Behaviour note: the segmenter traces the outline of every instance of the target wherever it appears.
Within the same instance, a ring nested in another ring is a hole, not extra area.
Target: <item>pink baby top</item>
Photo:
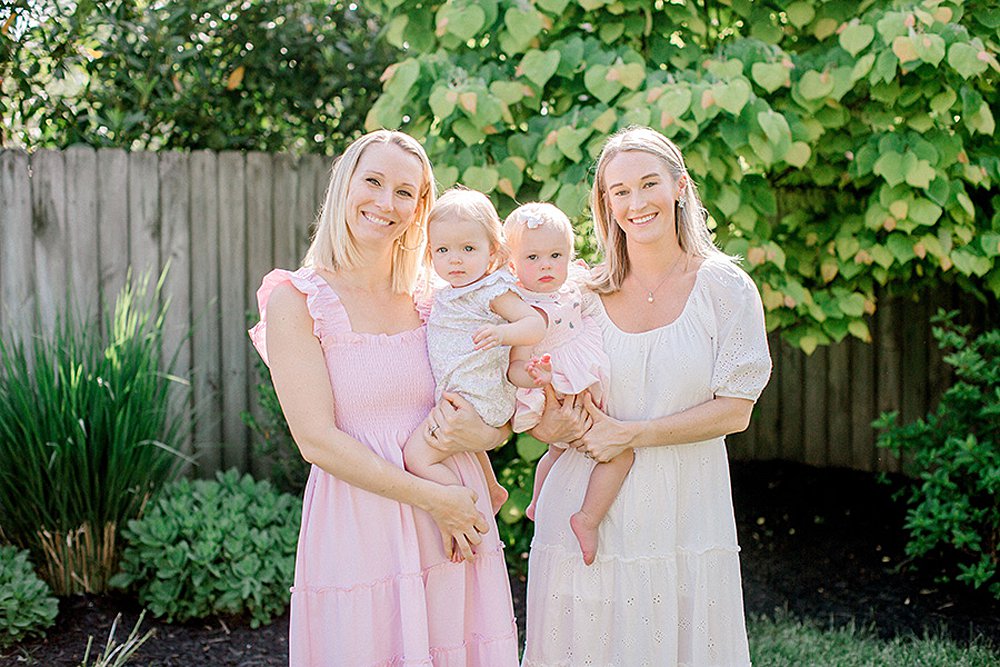
[[[593,318],[582,314],[582,297],[579,285],[572,275],[556,292],[542,293],[520,289],[527,303],[545,312],[547,319],[546,336],[533,350],[534,356],[550,354],[552,367],[552,387],[563,395],[577,394],[596,384],[594,399],[600,406],[604,386],[608,385],[610,364],[608,357],[603,348],[603,341],[600,328]],[[537,425],[544,407],[544,392],[542,388],[519,389],[516,394],[517,404],[512,426],[515,432],[524,432]]]
[[[452,563],[443,549],[440,532],[428,513],[351,485],[312,465],[306,488],[291,599],[290,667],[484,667],[517,665],[517,641],[508,576],[483,474],[473,454],[461,453],[445,460],[465,486],[478,491],[478,507],[490,522],[473,562]],[[249,331],[254,344],[266,362],[267,302],[275,286],[288,281],[303,294],[314,322],[313,332],[321,344],[333,390],[336,426],[393,465],[403,468],[402,446],[433,406],[435,388],[427,356],[424,326],[394,335],[354,333],[348,315],[332,287],[311,268],[294,271],[274,270],[266,276],[257,294],[262,321]]]

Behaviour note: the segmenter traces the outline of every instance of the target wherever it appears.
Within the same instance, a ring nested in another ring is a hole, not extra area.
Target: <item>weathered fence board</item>
[[[86,146],[73,146],[65,151],[66,213],[67,242],[72,251],[67,258],[69,269],[69,293],[71,302],[93,323],[99,322],[99,247],[97,221],[97,163],[95,150]]]
[[[129,218],[130,214],[128,193],[129,173],[129,156],[123,149],[99,149],[97,153],[98,206],[99,272],[98,276],[100,311],[103,315],[113,309],[117,293],[124,284],[129,265]]]
[[[154,153],[135,153],[130,156],[128,182],[129,230],[129,262],[134,275],[141,275],[148,272],[155,281],[161,269],[160,256],[160,214],[158,166],[158,156]]]
[[[0,327],[8,328],[20,340],[27,340],[33,328],[35,303],[31,268],[28,264],[33,253],[32,210],[27,155],[19,151],[8,151],[0,155]]]
[[[164,277],[163,294],[169,301],[168,315],[163,332],[165,352],[174,359],[174,372],[186,380],[190,377],[191,359],[191,293],[190,204],[189,156],[176,152],[161,153],[158,167],[161,232],[160,237],[160,255],[167,273]],[[181,402],[179,396],[189,396],[188,392],[177,386],[171,397],[188,424],[192,416],[190,400]],[[191,432],[184,434],[181,446],[182,452],[189,456],[193,454]]]
[[[0,326],[6,335],[26,336],[33,331],[50,332],[69,295],[96,313],[110,309],[129,269],[158,271],[169,265],[163,292],[171,303],[164,333],[164,350],[176,356],[175,373],[191,382],[191,400],[182,408],[196,423],[183,448],[198,459],[200,476],[231,465],[265,474],[254,457],[240,412],[259,413],[255,393],[257,356],[246,337],[247,312],[256,313],[255,292],[264,274],[273,267],[296,268],[300,263],[326,191],[331,161],[326,157],[208,152],[147,154],[79,146],[63,151],[0,151]],[[868,345],[852,337],[807,355],[769,335],[775,371],[756,408],[750,429],[729,439],[735,458],[786,459],[869,470],[899,470],[899,462],[876,448],[871,422],[881,411],[898,410],[906,421],[926,414],[950,380],[950,372],[930,334],[929,316],[940,307],[962,310],[963,320],[988,321],[997,304],[983,305],[950,286],[929,292],[922,301],[900,300],[880,293],[877,313],[868,319],[874,342]]]
[[[191,257],[192,270],[191,298],[193,399],[196,419],[194,431],[194,451],[202,474],[222,468],[222,415],[220,366],[221,342],[218,312],[219,286],[219,204],[217,154],[209,151],[194,151],[191,155]]]
[[[241,416],[248,406],[247,339],[245,332],[246,278],[246,201],[244,156],[239,153],[227,152],[219,156],[219,264],[221,367],[223,466],[247,469],[246,447],[248,433]]]
[[[40,150],[31,156],[31,170],[32,216],[35,233],[34,246],[34,266],[26,266],[26,257],[5,257],[4,261],[18,262],[25,271],[32,272],[38,308],[38,326],[41,331],[53,331],[57,313],[64,310],[67,302],[69,274],[67,268],[69,251],[66,235],[66,208],[64,195],[66,191],[65,165],[63,153],[58,151]]]

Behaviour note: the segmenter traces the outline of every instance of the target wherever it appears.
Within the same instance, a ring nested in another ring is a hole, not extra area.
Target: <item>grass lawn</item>
[[[870,630],[851,628],[824,629],[816,624],[788,618],[775,619],[759,617],[749,619],[748,628],[753,667],[1000,667],[1000,647],[990,646],[986,641],[974,641],[967,646],[931,635],[926,637],[898,637],[887,640],[880,639]]]

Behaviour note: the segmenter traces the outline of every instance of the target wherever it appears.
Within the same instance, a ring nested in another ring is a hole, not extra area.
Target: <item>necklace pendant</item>
[[[654,299],[653,295],[650,291],[649,293],[648,291],[647,300],[649,303],[653,303]]]

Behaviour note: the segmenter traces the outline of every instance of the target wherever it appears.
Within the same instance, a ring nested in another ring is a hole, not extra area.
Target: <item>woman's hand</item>
[[[612,418],[596,407],[589,393],[583,397],[583,405],[592,422],[589,430],[581,437],[567,443],[582,453],[598,462],[608,462],[633,446],[635,429],[635,423],[620,421]]]
[[[450,453],[484,451],[492,449],[504,442],[510,434],[509,429],[503,428],[497,429],[486,424],[469,401],[457,394],[443,391],[441,400],[432,410],[426,421],[427,442],[436,449]]]
[[[576,395],[559,396],[550,384],[543,387],[545,394],[545,406],[539,422],[530,432],[532,436],[541,441],[547,443],[569,442],[580,439],[591,427],[592,419],[584,407],[584,401],[590,394],[586,391]]]
[[[481,535],[488,532],[488,522],[482,513],[478,511],[475,505],[477,498],[475,491],[459,485],[438,485],[437,496],[427,509],[441,533],[444,552],[449,555],[455,552],[459,552],[466,561],[474,558],[473,547],[481,542]]]

